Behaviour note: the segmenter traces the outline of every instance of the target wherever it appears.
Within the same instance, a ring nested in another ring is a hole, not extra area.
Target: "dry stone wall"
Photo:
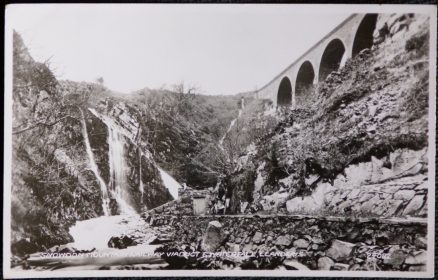
[[[154,227],[165,229],[167,233],[171,232],[173,243],[166,245],[163,250],[171,251],[206,252],[205,254],[199,254],[197,259],[168,259],[169,265],[179,267],[196,264],[201,266],[208,262],[214,267],[266,268],[268,263],[276,268],[285,269],[340,270],[393,270],[416,271],[425,269],[426,257],[426,238],[427,228],[425,222],[420,220],[410,222],[395,220],[332,218],[317,218],[302,216],[194,216],[172,216],[158,215],[148,217],[147,221]]]

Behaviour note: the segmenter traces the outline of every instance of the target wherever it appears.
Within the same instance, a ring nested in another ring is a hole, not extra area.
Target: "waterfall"
[[[223,136],[219,141],[219,146],[223,151],[223,143],[226,137],[231,130],[234,126],[238,119],[239,118],[240,118],[243,111],[245,105],[244,104],[244,99],[242,96],[241,101],[240,108],[238,112],[238,116],[232,120],[227,130]]]
[[[84,114],[82,110],[80,110],[82,117],[81,122],[82,120],[83,134],[84,140],[85,142],[86,150],[89,160],[91,169],[95,175],[99,183],[101,189],[102,197],[102,206],[105,217],[106,216],[110,215],[110,211],[109,204],[110,201],[106,185],[99,173],[97,165],[95,161],[94,157],[89,140],[86,124],[85,118]]]
[[[244,108],[245,108],[244,99],[242,96],[241,101],[241,108],[240,108],[238,116],[240,117],[242,113]]]
[[[127,178],[126,173],[126,168],[124,150],[124,143],[125,145],[124,135],[120,132],[118,127],[112,119],[106,116],[101,115],[91,108],[88,110],[104,122],[108,130],[109,160],[108,158],[109,163],[110,175],[109,190],[116,201],[121,212],[121,214],[135,214],[136,212],[129,204],[129,195]]]
[[[167,188],[169,192],[175,200],[178,199],[178,189],[183,187],[173,178],[173,177],[164,170],[158,166],[156,166],[158,169],[160,173],[161,178],[165,187]]]
[[[122,214],[130,214],[135,213],[134,209],[128,204],[129,197],[129,193],[127,189],[128,185],[126,181],[126,169],[124,153],[124,141],[123,137],[114,126],[110,126],[109,122],[106,122],[108,129],[109,158],[110,172],[110,189],[114,196],[117,202]]]
[[[143,182],[142,179],[142,174],[141,170],[142,166],[142,154],[140,148],[139,151],[139,190],[141,194],[141,202],[143,205],[144,188]]]

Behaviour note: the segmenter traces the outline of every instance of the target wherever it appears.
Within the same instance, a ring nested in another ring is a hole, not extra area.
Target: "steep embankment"
[[[309,93],[307,102],[292,110],[284,120],[280,122],[273,133],[267,136],[249,153],[240,159],[237,170],[232,176],[231,181],[234,186],[231,203],[232,209],[238,212],[242,203],[251,203],[246,211],[309,213],[369,216],[417,215],[426,216],[427,182],[428,100],[429,74],[428,68],[429,38],[427,25],[428,18],[421,15],[410,15],[396,16],[380,15],[377,23],[374,48],[364,50],[337,72],[333,72],[326,80],[319,84],[315,92]]]
[[[67,232],[67,225],[78,219],[85,219],[103,214],[102,209],[95,206],[101,204],[98,185],[92,173],[87,171],[82,137],[81,123],[77,114],[73,114],[73,108],[69,106],[69,100],[64,100],[57,90],[58,82],[50,70],[45,64],[36,62],[31,58],[19,35],[14,32],[13,75],[13,113],[12,162],[12,252],[19,254],[34,251],[42,247],[67,242],[70,238]]]

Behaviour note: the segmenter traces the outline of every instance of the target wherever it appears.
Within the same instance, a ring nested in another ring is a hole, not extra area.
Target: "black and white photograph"
[[[300,276],[347,277],[434,277],[435,240],[436,42],[437,8],[429,5],[223,4],[13,4],[6,6],[5,43],[3,238],[3,278],[158,276]]]

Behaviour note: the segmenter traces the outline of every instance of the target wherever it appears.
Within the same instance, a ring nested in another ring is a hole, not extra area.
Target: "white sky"
[[[164,85],[168,86],[182,81],[199,86],[204,94],[232,94],[261,87],[302,54],[349,15],[333,9],[317,9],[301,6],[283,5],[90,5],[15,5],[7,7],[7,19],[14,29],[21,34],[33,57],[40,62],[49,58],[53,69],[58,78],[79,81],[93,81],[102,75],[108,88],[121,92],[128,92],[146,87],[158,88]]]

